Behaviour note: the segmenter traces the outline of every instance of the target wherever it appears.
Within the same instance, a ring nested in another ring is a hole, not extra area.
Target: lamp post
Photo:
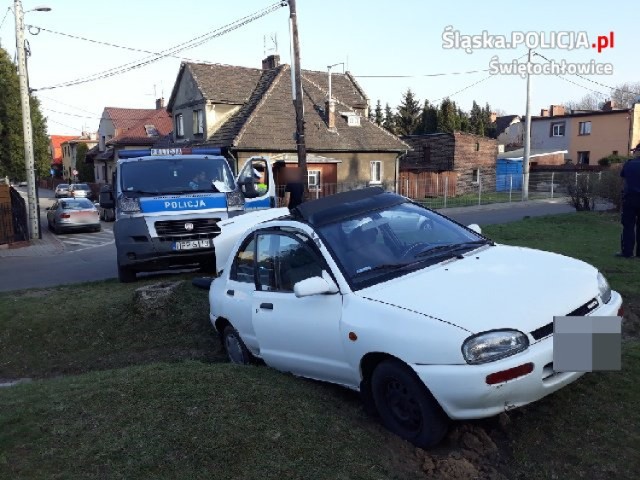
[[[35,164],[33,144],[33,135],[30,111],[29,92],[26,63],[24,32],[24,14],[20,0],[14,0],[15,21],[16,31],[16,45],[18,64],[18,72],[22,111],[25,156],[28,206],[29,227],[30,239],[40,238],[40,228],[39,209],[37,203],[37,188],[35,176]],[[49,7],[41,6],[27,11],[51,11]]]

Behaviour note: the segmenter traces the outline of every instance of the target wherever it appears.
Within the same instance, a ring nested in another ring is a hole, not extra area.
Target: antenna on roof
[[[277,33],[270,33],[268,40],[266,35],[263,36],[263,56],[266,57],[268,53],[273,52],[274,54],[278,54],[278,46]]]

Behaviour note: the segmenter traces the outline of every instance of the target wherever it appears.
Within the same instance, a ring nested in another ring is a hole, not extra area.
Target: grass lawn
[[[0,294],[0,379],[34,378],[33,382],[0,389],[0,479],[33,478],[107,478],[344,479],[426,478],[421,469],[423,457],[415,455],[415,450],[380,427],[374,419],[364,414],[357,395],[340,388],[295,378],[263,367],[237,367],[226,363],[219,342],[209,323],[207,293],[190,286],[189,274],[168,307],[156,315],[134,309],[132,289],[151,281],[141,281],[133,286],[110,281],[48,289]],[[601,268],[614,288],[622,293],[631,325],[625,327],[629,337],[624,344],[623,371],[590,374],[568,388],[527,407],[511,412],[507,433],[496,437],[502,459],[498,468],[507,478],[528,479],[571,478],[636,479],[640,470],[640,344],[635,338],[640,306],[640,261],[613,258],[621,231],[617,215],[582,213],[529,219],[520,222],[483,228],[486,234],[502,243],[535,247],[580,258]]]

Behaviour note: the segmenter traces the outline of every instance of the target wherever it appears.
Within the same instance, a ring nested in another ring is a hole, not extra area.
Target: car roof
[[[335,222],[376,210],[386,208],[408,202],[407,198],[391,192],[386,192],[380,187],[370,187],[361,189],[339,193],[318,199],[302,203],[292,210],[292,214],[294,218],[303,220],[313,226],[320,226]]]

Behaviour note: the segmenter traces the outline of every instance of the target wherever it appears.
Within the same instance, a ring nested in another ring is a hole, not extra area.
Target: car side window
[[[305,279],[317,276],[322,276],[323,264],[316,254],[308,247],[298,239],[284,235],[280,235],[276,258],[278,285],[278,291],[285,292],[292,292],[295,284]]]
[[[253,235],[251,238],[247,239],[238,251],[234,260],[230,274],[230,279],[240,282],[249,283],[254,283],[255,251],[255,238]]]
[[[258,235],[257,254],[257,268],[258,290],[265,291],[273,291],[277,289],[276,287],[275,264],[276,266],[275,253],[276,253],[280,235],[269,233]]]

